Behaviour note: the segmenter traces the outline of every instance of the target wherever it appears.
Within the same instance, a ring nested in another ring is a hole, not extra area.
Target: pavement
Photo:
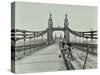
[[[16,73],[24,73],[39,72],[44,72],[57,71],[61,71],[66,70],[66,68],[62,57],[60,58],[59,59],[59,54],[61,54],[57,43],[55,44],[42,49],[35,53],[30,55],[31,56],[26,56],[26,57],[19,60],[16,60],[15,65]],[[70,62],[72,63],[72,64],[75,68],[77,70],[83,69],[84,59],[85,61],[86,52],[80,51],[82,50],[78,50],[75,48],[73,48],[72,53],[74,57],[74,60]],[[90,54],[88,54],[87,62],[86,65],[85,69],[93,69],[97,68],[97,56]]]
[[[66,70],[66,68],[64,62],[62,58],[59,58],[59,54],[60,52],[59,48],[57,44],[56,44],[49,46],[40,50],[36,53],[29,56],[27,56],[24,58],[16,61],[15,64],[16,73],[22,73],[37,72],[44,72],[55,71],[59,71]]]

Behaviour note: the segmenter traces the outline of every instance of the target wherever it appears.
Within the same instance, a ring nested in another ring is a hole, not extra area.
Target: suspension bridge
[[[65,15],[64,26],[65,27],[53,27],[53,23],[52,14],[49,15],[48,24],[48,28],[42,31],[32,31],[16,29],[12,29],[11,32],[11,39],[12,47],[11,51],[12,55],[11,58],[13,63],[13,60],[16,62],[14,63],[16,67],[15,68],[16,72],[20,73],[21,72],[34,72],[51,71],[66,70],[89,69],[96,68],[97,66],[97,43],[93,43],[95,39],[96,42],[97,40],[97,30],[93,31],[94,30],[84,31],[84,32],[72,30],[73,29],[69,28],[69,24],[67,16],[67,14]],[[53,32],[56,31],[63,31],[64,33],[64,37],[60,37],[59,40],[65,39],[63,40],[71,43],[73,48],[72,53],[74,57],[74,60],[72,61],[69,60],[64,53],[60,50],[59,45],[59,41],[55,41],[57,40],[55,36],[55,40],[53,37]],[[23,40],[23,45],[18,45],[17,47],[16,43],[20,40]],[[47,35],[47,39],[44,39],[44,35]],[[59,58],[59,54],[63,55],[61,56],[63,57]],[[25,44],[28,42],[26,42],[28,39],[29,44]],[[73,35],[73,39],[72,37]]]

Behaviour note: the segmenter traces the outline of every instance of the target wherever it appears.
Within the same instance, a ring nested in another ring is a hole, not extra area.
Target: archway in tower
[[[53,34],[53,40],[56,42],[58,42],[63,39],[64,35],[64,32],[62,31],[54,31]]]

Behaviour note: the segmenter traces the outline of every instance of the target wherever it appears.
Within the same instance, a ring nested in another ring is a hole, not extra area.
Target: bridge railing
[[[11,56],[13,60],[21,59],[22,58],[27,55],[29,55],[38,51],[43,48],[48,46],[47,41],[48,40],[43,39],[43,35],[47,32],[47,29],[43,31],[30,31],[24,30],[14,29],[12,30],[11,31],[11,39],[12,43],[11,48],[12,48],[11,53],[12,51],[12,56]],[[20,41],[18,40],[23,40],[23,45],[17,46],[17,41]],[[26,45],[26,40],[29,39],[29,45]]]
[[[73,47],[77,49],[77,50],[81,50],[82,51],[87,52],[87,47],[88,49],[88,51],[90,54],[97,55],[97,44],[93,44],[81,43],[71,43]]]
[[[97,55],[97,44],[95,44],[93,43],[97,41],[97,31],[91,31],[93,30],[81,32],[77,31],[75,31],[71,29],[68,27],[66,28],[68,29],[70,34],[73,34],[71,35],[75,37],[71,38],[74,40],[73,43],[71,39],[70,40],[70,41],[74,47],[78,49],[79,50],[83,50],[81,51],[87,52],[87,47],[89,49],[88,52],[92,54]]]
[[[42,42],[40,43],[28,45],[24,45],[18,46],[15,47],[15,60],[21,59],[22,58],[25,56],[32,54],[39,51],[41,49],[48,46],[47,43],[48,42]]]

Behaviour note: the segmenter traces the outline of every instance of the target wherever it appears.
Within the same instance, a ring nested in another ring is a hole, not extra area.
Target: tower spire
[[[67,14],[65,14],[65,21],[68,21]]]
[[[52,21],[52,13],[50,13],[49,16],[49,21]]]
[[[66,29],[68,26],[68,21],[67,14],[65,14],[64,26]]]
[[[49,17],[48,23],[50,29],[51,27],[52,29],[53,25],[52,14],[50,12]]]
[[[50,13],[50,18],[52,15],[52,13]]]

